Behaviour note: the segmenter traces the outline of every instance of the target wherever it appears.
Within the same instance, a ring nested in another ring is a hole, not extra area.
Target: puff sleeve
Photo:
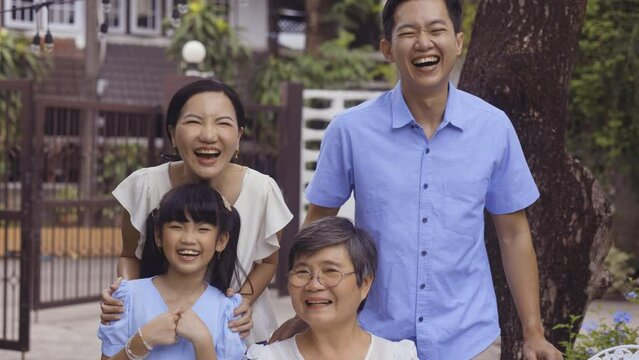
[[[124,310],[119,320],[110,323],[106,325],[100,324],[97,334],[98,338],[102,341],[102,353],[110,358],[115,355],[125,347],[126,343],[131,335],[130,320],[130,305],[129,286],[128,281],[123,280],[117,290],[113,293],[113,297],[123,302]]]
[[[222,316],[220,317],[221,321],[218,328],[220,329],[215,339],[215,350],[219,360],[239,360],[243,358],[246,348],[240,337],[239,333],[232,332],[228,326],[228,322],[234,318],[233,311],[242,303],[242,296],[236,293],[232,298],[226,299]]]
[[[279,249],[280,245],[276,234],[281,230],[290,222],[293,217],[285,202],[280,189],[275,180],[270,177],[266,176],[267,186],[267,191],[265,207],[265,212],[261,226],[263,230],[263,237],[264,241],[257,241],[254,260],[258,261],[269,256]]]

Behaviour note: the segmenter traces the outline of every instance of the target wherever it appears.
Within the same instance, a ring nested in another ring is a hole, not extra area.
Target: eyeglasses
[[[292,271],[288,273],[289,284],[295,287],[304,287],[312,281],[316,276],[319,283],[327,288],[337,287],[344,277],[354,274],[355,272],[344,273],[338,270],[332,269],[327,270],[321,270],[316,273],[312,273],[306,270]]]

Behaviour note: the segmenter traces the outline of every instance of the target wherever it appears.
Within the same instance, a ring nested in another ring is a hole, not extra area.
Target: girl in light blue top
[[[245,349],[239,334],[231,332],[227,324],[233,317],[233,311],[241,302],[240,294],[228,299],[223,292],[230,287],[235,267],[240,220],[237,211],[226,202],[217,191],[204,184],[189,184],[172,189],[163,198],[158,208],[150,215],[147,228],[155,241],[147,241],[142,257],[141,273],[150,277],[128,281],[124,280],[113,296],[124,302],[124,312],[120,319],[107,325],[99,325],[98,336],[102,342],[102,359],[230,359],[242,359]]]

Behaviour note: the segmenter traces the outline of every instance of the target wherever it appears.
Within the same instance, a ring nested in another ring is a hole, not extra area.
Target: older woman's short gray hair
[[[370,276],[374,278],[377,266],[377,252],[375,244],[366,231],[357,227],[348,219],[340,217],[326,217],[312,223],[299,231],[295,237],[295,241],[289,252],[288,261],[288,269],[291,270],[294,264],[295,260],[301,257],[308,257],[326,248],[333,246],[344,245],[354,266],[354,270],[358,286],[361,286],[364,278]],[[363,306],[363,301],[358,312]]]

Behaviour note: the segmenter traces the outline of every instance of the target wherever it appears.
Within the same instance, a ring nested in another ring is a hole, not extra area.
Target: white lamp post
[[[204,59],[206,55],[206,50],[203,44],[195,39],[190,41],[186,42],[182,48],[182,56],[183,60],[187,63],[187,67],[185,73],[186,76],[201,76],[198,66]]]

